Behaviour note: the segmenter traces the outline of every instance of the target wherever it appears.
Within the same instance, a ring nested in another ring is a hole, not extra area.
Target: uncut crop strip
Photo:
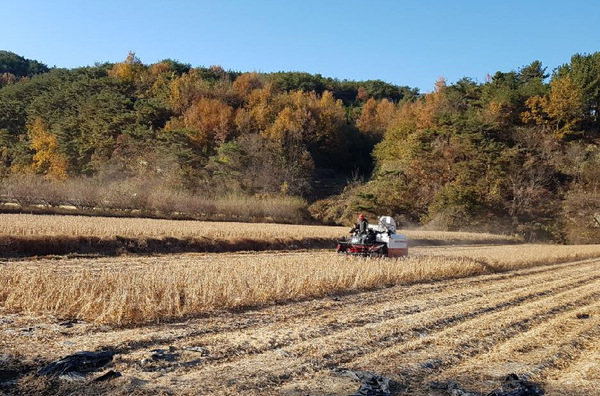
[[[240,334],[245,334],[256,345],[261,334],[269,334],[281,327],[284,333],[282,337],[268,336],[272,341],[271,348],[286,342],[286,337],[290,335],[289,328],[293,328],[299,339],[306,339],[308,334],[318,333],[323,336],[323,324],[331,323],[336,332],[370,323],[377,323],[395,316],[411,314],[440,307],[452,308],[453,304],[463,302],[473,298],[529,286],[533,276],[538,283],[561,282],[555,275],[555,271],[560,267],[562,277],[573,277],[590,270],[583,262],[575,262],[495,275],[487,275],[482,277],[458,279],[437,284],[427,284],[408,286],[400,286],[380,291],[346,295],[343,299],[309,300],[287,305],[281,305],[243,312],[222,312],[209,319],[195,319],[189,322],[183,327],[177,326],[177,332],[165,331],[162,324],[147,326],[141,331],[135,329],[127,330],[115,330],[100,333],[96,340],[89,334],[76,338],[76,343],[94,349],[101,345],[124,352],[131,352],[143,345],[154,348],[159,348],[178,343],[206,343],[209,338],[222,347],[218,349],[229,348],[216,341],[221,338],[225,340],[239,339]]]
[[[561,277],[571,277],[590,269],[582,262],[576,262],[535,268],[514,272],[471,278],[458,279],[441,283],[402,286],[365,293],[351,294],[341,298],[318,300],[311,300],[241,312],[221,312],[214,316],[189,320],[165,330],[165,323],[130,329],[115,329],[93,334],[86,330],[85,334],[71,339],[80,348],[94,350],[99,348],[115,350],[129,354],[141,349],[167,348],[171,345],[183,346],[196,343],[211,346],[211,361],[218,356],[226,357],[226,350],[234,350],[231,342],[220,343],[221,338],[226,341],[239,340],[244,345],[248,340],[253,348],[245,347],[235,351],[234,356],[261,350],[261,335],[270,334],[267,338],[273,342],[267,346],[272,348],[312,336],[325,335],[333,331],[340,331],[370,323],[377,323],[394,316],[411,314],[441,306],[451,309],[453,304],[473,298],[527,286],[533,277],[538,283],[556,280],[555,270],[562,268]],[[15,345],[24,345],[24,340],[14,339]],[[279,329],[283,332],[281,336],[271,333]],[[59,359],[61,352],[56,352],[52,355]],[[31,338],[25,339],[31,344]],[[48,344],[44,350],[48,353]],[[247,336],[242,341],[241,335]],[[43,337],[48,340],[50,335]]]
[[[0,214],[0,257],[24,257],[73,254],[79,255],[110,256],[133,253],[146,254],[193,252],[222,252],[335,248],[337,240],[348,233],[348,227],[307,226],[272,224],[161,220],[154,219],[71,216],[51,216],[20,214]],[[456,244],[494,244],[517,243],[516,239],[500,235],[468,233],[419,231],[401,231],[409,236],[409,246]]]
[[[264,239],[287,238],[314,238],[318,237],[335,239],[348,234],[348,227],[319,226],[222,222],[213,222],[169,220],[74,216],[51,216],[24,214],[0,214],[0,235],[25,236],[85,236],[108,237],[120,236],[125,237],[164,238],[205,238],[226,240],[240,238]],[[408,231],[402,231],[412,239],[480,241],[514,241],[513,237],[480,233],[421,231]]]
[[[208,222],[185,220],[168,220],[137,218],[120,218],[76,216],[52,216],[21,214],[0,214],[0,234],[18,236],[85,236],[112,237],[116,236],[158,238],[166,237],[181,238],[210,238],[215,239],[256,238],[283,238],[296,237],[300,234],[306,237],[322,236],[327,237],[338,237],[348,231],[342,227],[300,226],[281,224],[236,223],[232,222]]]

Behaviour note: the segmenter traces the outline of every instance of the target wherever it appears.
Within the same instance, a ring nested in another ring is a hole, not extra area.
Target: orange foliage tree
[[[263,84],[256,72],[251,73],[244,73],[237,77],[235,81],[233,82],[232,87],[235,93],[239,95],[243,98],[247,98],[253,90],[257,89],[262,88]]]
[[[357,121],[357,125],[360,131],[374,137],[379,140],[395,119],[397,112],[396,106],[386,98],[378,102],[374,98],[370,98],[364,105],[360,116]]]
[[[211,146],[217,143],[221,143],[227,140],[235,133],[234,114],[233,108],[217,99],[200,98],[185,111],[182,118],[172,120],[166,125],[166,130],[184,129],[188,130],[190,138],[196,142],[206,146]]]
[[[169,100],[171,107],[176,113],[181,114],[200,98],[208,96],[211,90],[210,84],[202,78],[200,71],[196,69],[192,69],[188,73],[184,73],[181,77],[174,79],[170,84],[170,93]]]
[[[315,144],[321,145],[335,142],[338,138],[345,120],[345,115],[341,101],[335,99],[331,92],[325,91],[320,97],[314,92],[307,93],[300,91],[280,95],[279,100],[280,110],[274,118],[271,125],[266,125],[262,132],[264,136],[276,141],[284,141],[288,139],[294,139],[310,145]]]
[[[583,95],[581,88],[574,84],[568,75],[563,77],[555,78],[551,81],[549,94],[545,96],[534,96],[529,98],[525,103],[527,110],[520,115],[524,123],[533,123],[547,128],[553,132],[557,138],[562,138],[575,132],[576,127],[583,119],[584,108]]]

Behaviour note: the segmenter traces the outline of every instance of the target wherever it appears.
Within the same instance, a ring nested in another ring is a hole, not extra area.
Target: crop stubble
[[[218,311],[206,316],[125,329],[86,323],[56,332],[51,325],[34,330],[32,335],[15,332],[15,338],[1,340],[3,348],[11,353],[31,358],[54,359],[77,350],[107,348],[119,351],[115,367],[127,377],[150,381],[145,387],[170,390],[178,393],[231,394],[350,394],[357,388],[357,384],[332,374],[332,369],[340,366],[377,372],[389,376],[403,385],[404,394],[425,394],[431,381],[456,380],[465,388],[484,392],[496,386],[503,375],[513,371],[545,385],[548,394],[596,395],[599,353],[600,317],[600,262],[593,259],[575,262],[572,253],[562,256],[570,262],[422,284],[397,286],[331,297],[296,301],[236,312]],[[141,363],[151,349],[174,347],[179,356],[177,362]],[[499,266],[498,258],[517,251],[482,247],[470,250],[471,257],[481,261],[487,256],[488,264]],[[460,255],[447,248],[421,249],[421,255]],[[201,345],[209,355],[200,357],[183,348]],[[119,264],[107,258],[103,265],[114,270]],[[519,260],[505,261],[506,268],[518,268]],[[283,254],[306,259],[314,253]],[[543,259],[540,250],[524,257]],[[211,259],[211,255],[193,257],[199,262]],[[137,258],[138,270],[149,264]],[[25,322],[17,320],[13,326],[24,326]],[[84,263],[71,264],[70,271]],[[352,262],[357,267],[366,263]],[[5,332],[12,328],[4,324]]]

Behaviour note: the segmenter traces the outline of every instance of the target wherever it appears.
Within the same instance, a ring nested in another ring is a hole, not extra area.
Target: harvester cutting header
[[[408,248],[406,235],[396,234],[396,223],[392,217],[388,216],[381,216],[377,225],[368,224],[363,214],[361,214],[358,221],[350,231],[352,235],[349,239],[345,237],[338,241],[337,252],[355,256],[372,257],[402,257],[408,255]]]

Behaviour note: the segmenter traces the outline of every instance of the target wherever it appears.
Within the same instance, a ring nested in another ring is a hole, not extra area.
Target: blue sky
[[[112,0],[94,1],[58,0],[0,0],[0,48],[55,66],[72,68],[106,61],[113,62],[123,60],[132,49],[144,63],[153,63],[169,57],[196,66],[220,65],[227,69],[246,71],[305,71],[343,79],[381,79],[392,83],[419,88],[423,92],[430,91],[439,75],[452,82],[466,76],[483,83],[487,74],[518,69],[534,60],[541,60],[549,71],[568,61],[573,54],[600,51],[600,2],[589,0],[556,1],[552,0],[443,1],[439,0],[410,1],[306,0],[219,0],[205,1]]]

